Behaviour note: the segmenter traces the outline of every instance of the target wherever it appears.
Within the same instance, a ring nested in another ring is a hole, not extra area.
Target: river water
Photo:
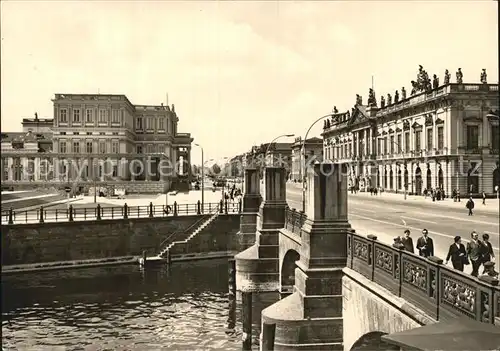
[[[31,273],[13,276],[2,276],[2,345],[5,350],[193,350],[241,350],[241,320],[240,305],[228,292],[228,260],[207,260],[203,261],[175,263],[168,268],[149,269],[144,271],[135,265]],[[279,299],[276,294],[254,294],[253,315],[253,349],[258,349],[258,338],[260,330],[260,311]]]

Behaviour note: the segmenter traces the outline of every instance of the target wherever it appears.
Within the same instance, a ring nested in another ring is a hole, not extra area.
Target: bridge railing
[[[300,212],[294,209],[287,208],[285,214],[285,229],[289,230],[290,231],[299,236],[301,236],[301,229],[307,218],[306,214],[302,212]]]
[[[347,239],[348,267],[357,272],[396,295],[411,303],[436,320],[448,320],[463,316],[486,323],[500,323],[500,289],[497,278],[485,277],[476,278],[443,265],[443,260],[434,256],[426,258],[393,247],[377,241],[377,237],[372,235],[364,236],[351,231]]]
[[[241,201],[237,202],[223,201],[216,203],[206,203],[202,206],[200,201],[193,204],[179,204],[175,202],[171,205],[154,205],[152,204],[140,206],[115,206],[105,207],[98,204],[96,207],[74,207],[70,204],[68,209],[46,209],[42,207],[26,211],[2,210],[1,217],[1,224],[7,224],[11,225],[31,223],[82,221],[135,218],[154,218],[171,216],[190,215],[200,215],[204,213],[210,213],[217,209],[222,213],[230,214],[241,213]]]

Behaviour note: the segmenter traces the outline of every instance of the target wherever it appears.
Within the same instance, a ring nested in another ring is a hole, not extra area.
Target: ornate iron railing
[[[301,236],[301,229],[307,217],[305,213],[297,211],[298,210],[287,208],[285,214],[285,229],[286,229],[299,236]]]
[[[190,215],[201,215],[205,213],[212,213],[215,209],[219,210],[221,214],[241,213],[242,206],[241,201],[237,202],[223,201],[216,203],[204,203],[203,208],[200,201],[194,204],[179,204],[175,202],[171,205],[155,205],[151,204],[142,206],[128,206],[126,203],[124,206],[104,207],[99,204],[95,207],[81,208],[76,208],[70,205],[68,209],[49,209],[40,208],[26,211],[2,210],[1,220],[1,224],[13,225],[31,223],[59,222],[76,221],[87,221],[117,219],[138,218],[154,218],[171,216]]]
[[[438,320],[448,320],[463,316],[487,323],[500,323],[500,289],[497,279],[488,276],[476,278],[464,273],[442,265],[443,260],[433,256],[428,258],[424,258],[406,251],[398,249],[380,242],[372,235],[364,236],[351,232],[347,239],[348,267],[416,306],[431,317]]]

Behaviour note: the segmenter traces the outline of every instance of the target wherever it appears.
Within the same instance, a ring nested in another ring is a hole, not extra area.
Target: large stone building
[[[247,167],[254,167],[258,169],[261,177],[262,177],[265,166],[277,166],[284,167],[287,171],[287,180],[291,172],[292,162],[292,143],[272,142],[274,143],[266,143],[259,146],[253,146],[251,150],[247,153],[243,163]]]
[[[54,115],[53,119],[23,119],[23,133],[2,133],[2,183],[14,186],[29,182],[31,186],[35,182],[66,183],[81,187],[91,183],[102,182],[138,192],[161,192],[172,188],[187,188],[191,177],[190,155],[192,139],[189,133],[179,133],[177,127],[179,119],[174,106],[154,105],[133,105],[125,95],[77,94],[56,94],[53,100]],[[51,140],[50,150],[33,146]],[[33,168],[35,172],[25,172]]]
[[[377,102],[374,91],[370,89],[368,102],[364,105],[359,94],[352,110],[342,113],[335,113],[324,125],[324,158],[349,163],[351,185],[358,185],[362,191],[372,187],[382,188],[386,191],[422,194],[424,189],[442,188],[450,196],[453,189],[458,189],[462,195],[483,192],[494,194],[496,185],[500,185],[500,176],[498,158],[499,145],[498,84],[487,84],[485,70],[481,75],[481,83],[463,83],[463,74],[458,70],[456,83],[451,83],[449,72],[445,72],[444,83],[440,85],[435,75],[432,84],[427,74],[421,66],[417,81],[412,83],[412,92],[407,97],[404,88],[400,92],[396,91],[393,102],[390,95]]]
[[[292,152],[291,169],[290,180],[297,182],[302,182],[304,177],[304,171],[308,162],[322,162],[323,158],[323,139],[315,137],[307,139],[304,143],[301,137],[297,137],[292,145]],[[301,157],[304,152],[305,157]],[[304,145],[304,151],[301,150]]]

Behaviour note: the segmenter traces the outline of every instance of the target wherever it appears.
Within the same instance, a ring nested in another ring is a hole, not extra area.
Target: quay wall
[[[2,265],[16,265],[63,261],[71,261],[141,255],[143,251],[147,251],[148,255],[154,255],[159,252],[161,243],[173,233],[181,233],[188,229],[200,219],[199,215],[157,218],[136,218],[126,219],[44,223],[5,225],[1,225],[1,243]],[[217,218],[209,231],[205,228],[204,232],[199,234],[200,238],[192,238],[193,243],[198,242],[197,250],[211,250],[214,244],[208,244],[208,240],[212,235],[221,246],[228,237],[228,228],[239,227],[239,215],[223,215]],[[176,240],[175,235],[167,241],[172,242]]]

